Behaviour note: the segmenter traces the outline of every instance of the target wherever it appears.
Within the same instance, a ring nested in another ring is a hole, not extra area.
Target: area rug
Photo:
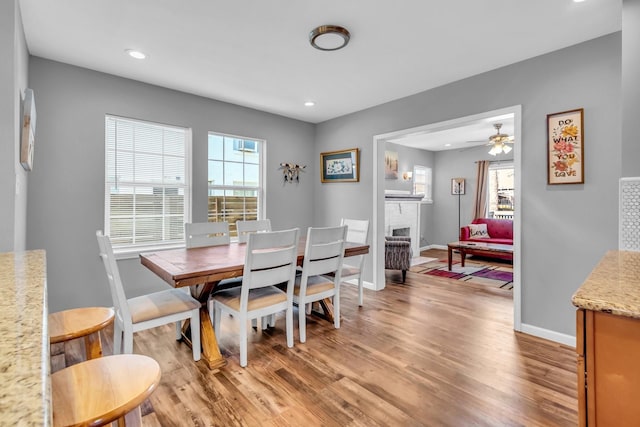
[[[465,267],[462,267],[459,262],[454,262],[451,271],[448,270],[447,259],[441,259],[417,265],[411,267],[410,271],[423,274],[451,279],[490,286],[507,290],[513,290],[513,270],[511,265],[490,265],[468,260],[465,261]]]

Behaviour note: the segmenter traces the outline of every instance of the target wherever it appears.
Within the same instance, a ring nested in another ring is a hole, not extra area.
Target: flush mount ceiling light
[[[145,59],[147,55],[144,53],[140,51],[132,49],[128,49],[124,51],[130,56],[136,59]]]
[[[338,50],[346,46],[350,39],[350,34],[348,30],[340,26],[330,25],[323,25],[312,30],[309,35],[309,39],[310,43],[314,48],[325,51],[331,51]]]

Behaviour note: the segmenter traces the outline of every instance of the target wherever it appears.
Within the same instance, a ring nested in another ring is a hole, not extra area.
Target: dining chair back
[[[268,232],[272,231],[271,224],[269,219],[264,219],[262,220],[239,220],[236,222],[236,226],[238,238],[238,243],[246,243],[248,239],[248,235],[254,233],[264,232]]]
[[[347,230],[347,226],[343,225],[338,227],[315,228],[311,226],[308,230],[304,258],[301,275],[296,277],[293,299],[298,305],[299,327],[300,341],[304,343],[306,339],[306,312],[305,308],[307,304],[327,298],[333,298],[334,316],[334,328],[340,328],[340,292],[341,272],[343,264],[344,246]],[[331,273],[331,277],[325,276]]]
[[[247,243],[242,286],[214,293],[209,303],[213,304],[214,322],[214,330],[216,334],[220,334],[221,315],[223,311],[232,314],[239,322],[240,366],[247,367],[247,350],[248,334],[247,321],[285,311],[287,344],[289,348],[293,346],[293,290],[297,259],[297,251],[299,228],[290,230],[249,234]],[[275,286],[286,282],[285,291]]]
[[[199,361],[201,349],[200,342],[200,302],[191,296],[177,289],[170,289],[127,299],[110,239],[99,230],[96,234],[100,251],[100,255],[106,271],[115,309],[113,353],[133,353],[133,333],[140,331],[175,322],[176,330],[176,339],[180,340],[182,336],[181,320],[190,319],[191,336],[193,356],[194,360]]]
[[[208,246],[216,246],[230,244],[229,223],[225,221],[221,222],[186,223],[185,224],[185,240],[187,248],[194,248]]]
[[[358,288],[358,296],[359,306],[363,306],[363,281],[362,272],[364,267],[365,255],[359,255],[357,256],[349,257],[344,264],[341,276],[341,281],[347,281],[356,280]],[[363,220],[347,219],[343,218],[340,224],[348,227],[347,232],[346,241],[361,244],[367,244],[369,232],[369,220]]]

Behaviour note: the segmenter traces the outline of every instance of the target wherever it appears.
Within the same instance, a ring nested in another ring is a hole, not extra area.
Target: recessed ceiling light
[[[572,0],[577,3],[585,1],[586,0]]]
[[[323,25],[312,30],[309,35],[309,39],[310,43],[314,48],[325,51],[339,50],[347,45],[350,39],[350,34],[348,30],[340,26],[330,25]]]
[[[304,106],[309,107],[315,106],[315,102],[313,101],[306,101],[304,104]]]
[[[136,59],[145,59],[147,55],[144,53],[140,51],[132,49],[128,49],[124,51],[130,56]]]
[[[450,143],[446,143],[445,146],[446,147],[448,147],[452,145]]]

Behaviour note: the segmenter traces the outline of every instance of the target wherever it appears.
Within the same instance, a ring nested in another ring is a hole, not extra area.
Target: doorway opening
[[[372,245],[374,284],[376,290],[383,289],[385,285],[384,254],[385,219],[385,150],[389,142],[393,143],[407,138],[417,140],[420,135],[443,131],[455,133],[457,128],[463,127],[471,123],[498,119],[502,117],[510,117],[513,121],[513,134],[514,138],[512,163],[513,167],[513,186],[510,191],[506,189],[499,190],[503,196],[500,200],[507,200],[515,207],[520,206],[520,192],[521,150],[519,146],[523,143],[521,137],[521,106],[517,105],[473,115],[378,135],[373,136],[373,200]],[[521,214],[518,208],[512,210],[514,246],[513,277],[514,330],[521,331]],[[433,204],[440,206],[454,203],[450,195],[450,179],[447,174],[454,174],[448,166],[439,171],[437,163],[433,169],[432,192]],[[477,141],[469,141],[465,139],[456,147],[451,147],[461,153],[474,145],[469,142],[478,143],[475,145],[485,145],[489,140]],[[457,218],[456,224],[448,227],[453,235],[449,237],[449,241],[457,240]],[[442,158],[455,159],[455,152],[442,154]],[[444,240],[432,243],[445,246],[448,242]],[[491,147],[486,147],[487,153]]]

